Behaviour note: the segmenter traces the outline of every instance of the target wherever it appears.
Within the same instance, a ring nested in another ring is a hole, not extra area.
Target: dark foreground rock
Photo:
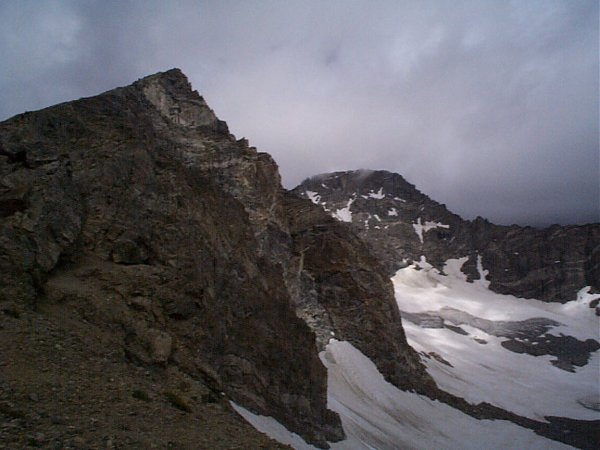
[[[47,449],[184,449],[227,450],[234,448],[273,449],[289,449],[259,433],[234,412],[214,381],[206,374],[190,375],[175,364],[145,366],[132,364],[123,356],[122,337],[115,329],[84,322],[73,304],[45,304],[36,312],[24,311],[19,318],[0,315],[0,433],[0,449],[42,448]]]

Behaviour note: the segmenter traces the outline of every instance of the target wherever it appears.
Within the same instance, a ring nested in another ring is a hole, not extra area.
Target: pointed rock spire
[[[147,100],[156,107],[163,117],[175,124],[189,128],[206,127],[228,133],[226,122],[220,120],[197,91],[192,90],[190,82],[180,69],[175,68],[170,70],[152,75],[141,79],[135,84],[140,87]]]

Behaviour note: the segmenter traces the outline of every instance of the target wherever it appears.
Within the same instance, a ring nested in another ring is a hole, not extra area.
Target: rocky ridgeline
[[[257,413],[271,415],[312,443],[323,447],[344,437],[338,416],[326,408],[327,374],[317,354],[331,336],[352,342],[376,363],[387,379],[401,387],[427,392],[435,387],[415,353],[406,343],[389,279],[358,237],[309,201],[287,194],[281,187],[277,166],[269,155],[257,152],[245,139],[237,140],[176,68],[94,97],[19,115],[0,124],[0,311],[15,321],[33,315],[68,333],[97,336],[76,353],[83,359],[109,344],[115,362],[123,360],[129,368],[149,368],[160,378],[174,369],[188,383],[200,383],[218,399],[230,399]],[[0,372],[18,388],[17,364],[7,360]],[[23,360],[19,369],[28,368],[31,383],[38,383],[34,360]],[[89,420],[81,403],[78,416],[82,423]],[[29,350],[35,353],[39,341],[32,338]],[[194,410],[192,399],[181,403]],[[110,415],[109,409],[93,413]]]
[[[331,215],[344,222],[348,222],[355,231],[368,242],[390,275],[400,268],[424,256],[428,262],[440,269],[447,259],[469,256],[462,269],[470,280],[480,278],[481,274],[486,273],[492,290],[500,293],[549,301],[564,302],[575,299],[578,291],[587,285],[598,291],[600,287],[600,224],[565,226],[556,225],[543,229],[528,227],[495,225],[479,217],[473,221],[464,220],[422,193],[400,175],[384,171],[361,170],[318,175],[304,181],[294,192],[320,205]]]

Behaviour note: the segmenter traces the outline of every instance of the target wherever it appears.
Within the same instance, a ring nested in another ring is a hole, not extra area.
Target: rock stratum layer
[[[277,166],[269,155],[255,151],[245,139],[237,140],[176,68],[97,96],[19,115],[0,124],[0,308],[22,333],[38,332],[18,324],[25,318],[50,323],[47,328],[76,336],[99,336],[79,349],[81,360],[103,354],[106,345],[123,373],[145,367],[163,381],[176,372],[177,386],[203,386],[200,398],[226,406],[225,397],[257,413],[271,415],[309,441],[322,447],[343,437],[339,418],[326,407],[326,372],[317,355],[330,336],[349,341],[371,358],[388,380],[401,387],[425,392],[435,386],[406,342],[390,282],[364,243],[348,228],[339,224],[311,202],[288,194],[281,187]],[[19,377],[10,375],[17,365],[9,361],[0,368],[8,392],[18,391]],[[182,399],[170,390],[166,398],[181,411],[195,410],[194,396]],[[44,377],[35,370],[36,361],[23,361],[33,385]],[[93,401],[94,396],[79,395],[80,402]]]
[[[362,170],[318,175],[304,181],[294,192],[320,205],[331,215],[350,224],[357,234],[368,242],[377,258],[384,264],[389,274],[425,256],[429,263],[441,270],[447,259],[469,257],[461,269],[471,280],[478,279],[485,270],[492,290],[499,293],[556,302],[574,300],[578,291],[588,285],[596,292],[600,292],[600,224],[561,226],[556,225],[543,229],[515,225],[503,226],[493,224],[479,217],[472,221],[465,220],[448,210],[446,206],[432,200],[399,175],[385,171]]]

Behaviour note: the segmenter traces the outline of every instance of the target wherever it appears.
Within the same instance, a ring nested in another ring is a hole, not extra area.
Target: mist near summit
[[[203,1],[54,1],[10,0],[0,3],[0,119],[75,98],[89,96],[158,71],[179,66],[221,119],[226,120],[232,133],[273,156],[280,167],[284,185],[290,189],[311,174],[359,168],[383,169],[400,173],[422,191],[464,217],[483,216],[496,223],[544,226],[554,223],[569,224],[600,221],[599,81],[599,6],[597,1],[380,1],[283,2],[267,1],[221,2]]]

